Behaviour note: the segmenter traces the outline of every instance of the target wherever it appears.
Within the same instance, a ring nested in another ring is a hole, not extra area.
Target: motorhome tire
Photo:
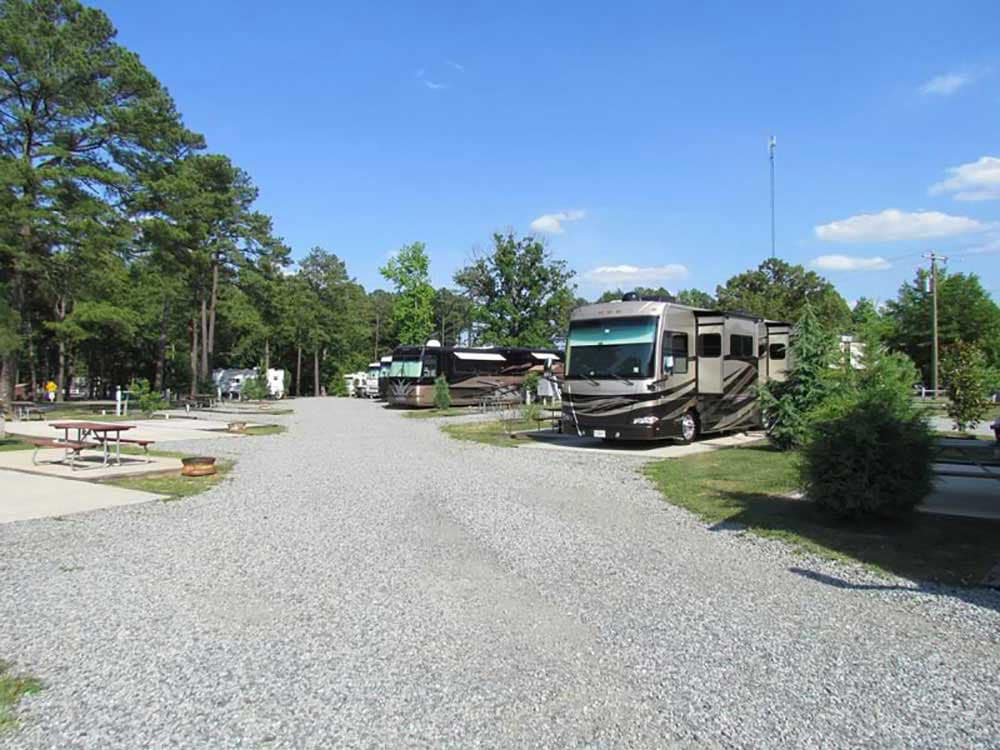
[[[685,443],[690,443],[697,439],[700,431],[700,426],[697,414],[693,411],[689,411],[681,417],[680,422],[681,440]]]

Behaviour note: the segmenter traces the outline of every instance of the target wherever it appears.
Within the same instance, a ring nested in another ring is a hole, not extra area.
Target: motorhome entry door
[[[698,326],[696,346],[698,391],[702,394],[721,394],[723,390],[723,370],[724,364],[723,345],[723,325],[719,324],[703,324]]]

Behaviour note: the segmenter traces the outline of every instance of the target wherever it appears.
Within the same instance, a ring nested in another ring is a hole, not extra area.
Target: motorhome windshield
[[[570,326],[566,354],[566,378],[595,378],[639,379],[653,377],[654,367],[654,353],[658,318],[653,316],[643,316],[610,320],[606,319],[573,321]]]
[[[388,371],[389,377],[424,378],[435,378],[438,373],[438,353],[425,353],[422,360],[420,354],[395,355]]]

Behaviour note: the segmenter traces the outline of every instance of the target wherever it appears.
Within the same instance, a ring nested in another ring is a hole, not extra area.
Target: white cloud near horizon
[[[561,234],[565,231],[562,224],[580,220],[586,217],[585,211],[577,209],[572,209],[549,214],[544,214],[538,217],[531,222],[530,226],[533,231],[551,234]]]
[[[989,225],[974,219],[935,211],[904,212],[897,209],[887,209],[879,213],[871,214],[860,214],[814,227],[815,234],[820,240],[832,242],[879,242],[939,238],[987,230]]]
[[[1000,199],[1000,157],[984,156],[975,161],[946,169],[951,176],[931,186],[928,192],[932,195],[951,193],[953,198],[960,201],[979,201]]]
[[[972,82],[972,77],[967,74],[957,73],[949,73],[947,74],[939,75],[932,78],[923,84],[920,89],[922,94],[927,95],[949,96],[964,86]]]
[[[454,61],[449,60],[445,62],[451,67],[460,72],[465,72],[465,66],[459,63]]]
[[[843,271],[847,272],[860,271],[883,270],[891,268],[891,263],[880,256],[870,257],[864,257],[840,255],[822,255],[809,262],[812,267],[827,271]]]
[[[660,266],[642,267],[626,264],[614,266],[602,266],[589,270],[583,274],[584,278],[595,284],[603,286],[615,286],[623,284],[634,284],[672,281],[686,278],[689,273],[687,267],[681,264],[668,264]]]

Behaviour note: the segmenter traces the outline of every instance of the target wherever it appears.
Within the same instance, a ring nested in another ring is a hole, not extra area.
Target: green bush
[[[915,406],[911,397],[913,384],[919,380],[919,371],[905,355],[885,353],[877,340],[867,340],[861,370],[840,370],[829,382],[826,399],[807,415],[806,439],[802,451],[802,482],[809,499],[840,516],[857,519],[896,515],[911,510],[931,491],[933,437],[923,415]]]
[[[807,304],[797,327],[791,345],[792,367],[785,381],[768,383],[760,389],[762,415],[769,439],[778,449],[787,450],[801,446],[805,440],[808,430],[810,413],[822,403],[830,393],[831,366],[836,348],[833,339],[822,327]]]
[[[932,485],[932,435],[923,418],[916,413],[903,416],[885,402],[867,398],[854,400],[844,399],[828,406],[811,427],[811,435],[802,452],[802,478],[807,497],[821,507],[845,517],[856,518],[893,515],[912,510],[930,492]]]
[[[522,405],[521,410],[521,416],[524,421],[531,422],[540,423],[542,418],[542,409],[540,404],[536,403],[532,403]]]
[[[533,395],[537,393],[538,384],[541,378],[538,372],[533,371],[528,373],[524,380],[523,387],[525,394],[531,394]]]
[[[270,392],[265,375],[258,375],[248,379],[244,382],[240,391],[240,396],[242,400],[264,400],[270,396]]]
[[[340,397],[346,397],[349,395],[346,381],[343,373],[337,371],[330,380],[328,386],[328,393],[333,396]]]
[[[148,416],[159,410],[163,409],[167,407],[167,403],[159,392],[151,390],[148,379],[140,378],[132,381],[129,388],[130,399],[134,401],[140,412]]]
[[[441,410],[448,409],[451,405],[451,401],[449,387],[447,382],[443,375],[439,375],[435,380],[434,385],[433,398],[435,407]]]
[[[942,363],[942,372],[949,400],[947,411],[957,431],[963,432],[987,416],[990,374],[985,354],[973,344],[959,342],[946,350]]]

